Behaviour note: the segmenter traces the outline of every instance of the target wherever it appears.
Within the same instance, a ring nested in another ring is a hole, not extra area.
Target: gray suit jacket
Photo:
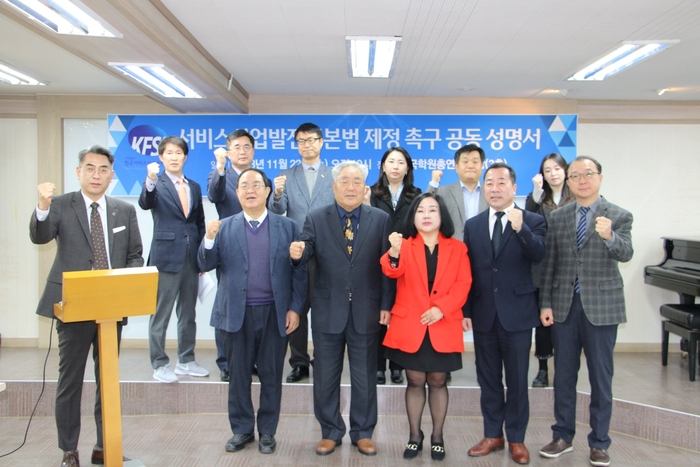
[[[437,188],[429,185],[426,191],[440,195],[443,199],[452,219],[455,229],[454,238],[462,240],[464,235],[464,227],[466,220],[466,216],[461,185],[459,181],[452,184],[441,186]],[[479,206],[479,212],[482,212],[489,207],[485,199],[482,185]]]
[[[332,187],[332,181],[331,168],[321,163],[312,195],[310,197],[303,167],[301,164],[283,171],[278,174],[287,176],[284,190],[280,199],[275,199],[274,190],[268,201],[268,209],[277,214],[284,214],[296,222],[302,228],[308,213],[315,209],[323,207],[334,203],[334,195]]]
[[[62,300],[62,273],[68,271],[92,270],[94,256],[92,246],[92,239],[89,227],[89,217],[82,194],[78,191],[54,197],[51,204],[49,215],[46,220],[39,222],[34,211],[30,220],[30,240],[36,244],[45,244],[56,238],[57,253],[47,279],[47,283],[36,312],[42,316],[54,318],[53,305]],[[134,207],[129,203],[110,197],[106,197],[107,211],[107,230],[110,264],[112,268],[139,267],[144,265],[142,243]]]
[[[384,211],[362,204],[352,257],[348,253],[336,203],[313,211],[308,215],[301,236],[306,245],[300,263],[304,264],[314,256],[316,264],[311,312],[312,327],[314,331],[335,334],[343,332],[347,323],[351,299],[354,325],[358,333],[367,334],[379,331],[380,310],[391,310],[394,302],[395,288],[394,281],[383,275],[379,259],[389,248],[388,237],[392,231],[390,218]]]
[[[555,322],[563,322],[567,318],[573,295],[575,278],[579,278],[582,305],[588,320],[594,325],[612,325],[626,322],[626,316],[623,281],[619,271],[618,262],[628,262],[632,258],[633,250],[631,239],[632,214],[602,198],[600,204],[592,219],[602,216],[612,220],[612,229],[616,238],[612,248],[608,250],[603,240],[595,231],[595,222],[589,222],[581,250],[577,249],[575,212],[578,204],[573,202],[553,211],[550,216],[546,239],[547,252],[542,265],[542,286],[540,290],[540,308],[552,308]]]
[[[198,251],[198,263],[201,270],[207,271],[217,268],[219,283],[210,323],[215,329],[222,329],[228,332],[236,332],[241,329],[245,315],[248,279],[248,264],[256,258],[249,258],[246,237],[245,215],[242,213],[223,219],[212,250],[205,250],[203,240]],[[307,276],[305,267],[295,268],[290,264],[289,251],[290,242],[299,240],[300,228],[290,219],[268,212],[270,263],[269,267],[280,336],[286,336],[286,315],[288,310],[292,310],[300,314],[306,298]]]

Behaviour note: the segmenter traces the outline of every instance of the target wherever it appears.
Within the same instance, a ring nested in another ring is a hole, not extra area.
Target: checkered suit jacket
[[[611,220],[616,239],[612,249],[606,248],[604,241],[595,231],[595,222],[588,223],[584,242],[580,250],[577,248],[575,211],[578,207],[578,203],[570,203],[552,212],[550,217],[546,239],[547,252],[542,265],[542,286],[540,290],[540,308],[552,308],[555,322],[562,322],[566,320],[572,301],[575,277],[579,277],[582,305],[588,320],[594,325],[612,325],[626,322],[626,315],[623,282],[618,266],[618,262],[627,262],[632,258],[633,250],[631,239],[632,214],[602,198],[593,219],[602,216]]]

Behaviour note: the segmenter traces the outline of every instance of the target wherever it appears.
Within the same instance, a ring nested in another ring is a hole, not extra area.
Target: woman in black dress
[[[371,187],[370,200],[370,205],[386,212],[392,220],[392,231],[405,234],[405,223],[411,201],[422,191],[414,185],[413,165],[409,152],[399,146],[387,150],[382,157],[380,165],[381,169],[379,180]],[[377,366],[377,384],[386,384],[385,372],[386,368],[385,347],[381,344],[385,336],[387,327],[381,326]],[[404,380],[402,374],[403,368],[394,362],[389,362],[392,383],[402,384]]]

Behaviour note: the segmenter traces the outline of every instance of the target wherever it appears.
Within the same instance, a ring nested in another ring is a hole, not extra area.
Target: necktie
[[[257,229],[260,223],[259,221],[255,220],[250,220],[249,223],[253,229]]]
[[[354,236],[353,228],[352,223],[353,214],[350,212],[346,212],[346,222],[344,231],[344,235],[346,240],[347,250],[349,255],[352,255]]]
[[[582,246],[585,236],[587,228],[587,224],[586,215],[590,208],[586,207],[582,207],[579,209],[580,215],[579,222],[578,222],[576,234],[577,242],[577,247],[579,251]],[[580,286],[578,276],[575,278],[574,289],[575,293],[580,294]]]
[[[497,218],[494,227],[492,237],[492,244],[494,257],[495,259],[503,232],[503,227],[501,218],[506,213],[502,212],[496,212],[495,214]]]
[[[187,217],[189,212],[189,202],[183,176],[177,180],[178,186],[178,192],[183,211],[185,217]]]
[[[98,211],[99,204],[94,201],[91,205],[90,226],[93,248],[94,258],[93,265],[93,269],[109,269],[106,250],[104,232],[101,217]]]

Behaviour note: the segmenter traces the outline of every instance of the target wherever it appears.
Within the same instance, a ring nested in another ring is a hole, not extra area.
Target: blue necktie
[[[251,220],[249,223],[253,229],[257,229],[260,223],[259,221],[255,220]]]
[[[577,227],[576,238],[577,236],[577,248],[580,250],[582,246],[585,236],[587,228],[587,224],[586,215],[590,208],[586,207],[580,207],[579,211],[580,213],[580,218]],[[574,289],[575,293],[580,294],[580,286],[578,276],[575,278]]]

